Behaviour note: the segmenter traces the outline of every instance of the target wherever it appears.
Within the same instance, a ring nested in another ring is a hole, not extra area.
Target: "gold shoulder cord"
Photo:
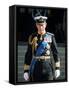
[[[36,50],[37,46],[37,39],[38,41],[37,37],[34,37],[32,41],[32,53],[34,56],[34,51]]]
[[[32,57],[34,54],[34,50],[36,50],[37,46],[37,40],[38,40],[36,36],[32,39],[32,35],[30,36],[29,37],[29,45],[33,46],[32,47]],[[24,64],[26,65],[24,65],[24,70],[29,70],[29,65]]]
[[[36,50],[37,46],[37,40],[38,40],[36,36],[32,39],[32,34],[29,38],[29,44],[32,45],[32,55],[34,55],[34,50]]]

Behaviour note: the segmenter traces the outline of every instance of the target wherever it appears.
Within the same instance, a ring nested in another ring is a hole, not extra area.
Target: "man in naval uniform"
[[[30,35],[29,39],[27,52],[25,56],[24,72],[24,79],[27,81],[38,81],[36,82],[40,81],[44,81],[53,80],[54,78],[54,74],[56,79],[60,76],[60,59],[58,54],[57,47],[55,39],[54,34],[50,33],[45,30],[47,25],[46,21],[47,17],[43,16],[37,16],[34,18],[36,25],[37,29],[37,33]],[[54,64],[55,70],[53,75],[53,65],[52,67],[53,63],[52,65],[51,52],[53,55],[54,60],[55,64],[54,62],[55,66]]]

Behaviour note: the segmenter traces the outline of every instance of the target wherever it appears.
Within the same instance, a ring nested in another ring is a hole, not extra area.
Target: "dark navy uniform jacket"
[[[49,45],[50,45],[50,49],[52,52],[55,62],[57,62],[59,59],[57,47],[55,39],[54,34],[47,32],[46,35],[47,33],[47,38],[46,39]],[[27,52],[25,56],[25,64],[30,65],[32,58],[33,54],[32,56],[32,46],[29,42],[28,45],[28,47]],[[32,39],[35,37],[39,38],[38,39],[38,43],[40,40],[40,35],[38,34],[32,34],[29,39],[31,38],[31,43],[32,41]],[[44,34],[43,37],[41,38],[44,38]],[[34,50],[34,52],[35,52],[35,51]]]
[[[31,35],[29,38],[28,47],[25,57],[25,63],[26,65],[30,65],[31,63],[31,59],[32,61],[33,56],[36,56],[36,50],[39,46],[39,43],[42,41],[47,42],[47,46],[45,50],[45,52],[43,52],[41,56],[51,56],[51,52],[52,53],[55,63],[59,61],[59,57],[56,43],[55,39],[54,34],[47,32],[43,35],[42,36],[36,33]],[[36,38],[37,43],[36,41],[36,44],[35,41],[32,40],[35,38]],[[34,43],[37,45],[34,46],[32,46],[34,45],[32,44]],[[32,43],[32,41],[34,42]]]

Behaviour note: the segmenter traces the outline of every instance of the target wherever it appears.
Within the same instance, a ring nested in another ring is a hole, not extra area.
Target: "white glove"
[[[60,70],[55,70],[55,78],[58,78],[60,75]]]
[[[24,78],[27,82],[29,80],[29,76],[28,72],[25,72],[24,74]]]

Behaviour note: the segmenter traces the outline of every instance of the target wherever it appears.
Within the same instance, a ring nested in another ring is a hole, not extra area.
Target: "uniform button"
[[[46,52],[47,55],[50,55],[50,51],[48,49]]]

